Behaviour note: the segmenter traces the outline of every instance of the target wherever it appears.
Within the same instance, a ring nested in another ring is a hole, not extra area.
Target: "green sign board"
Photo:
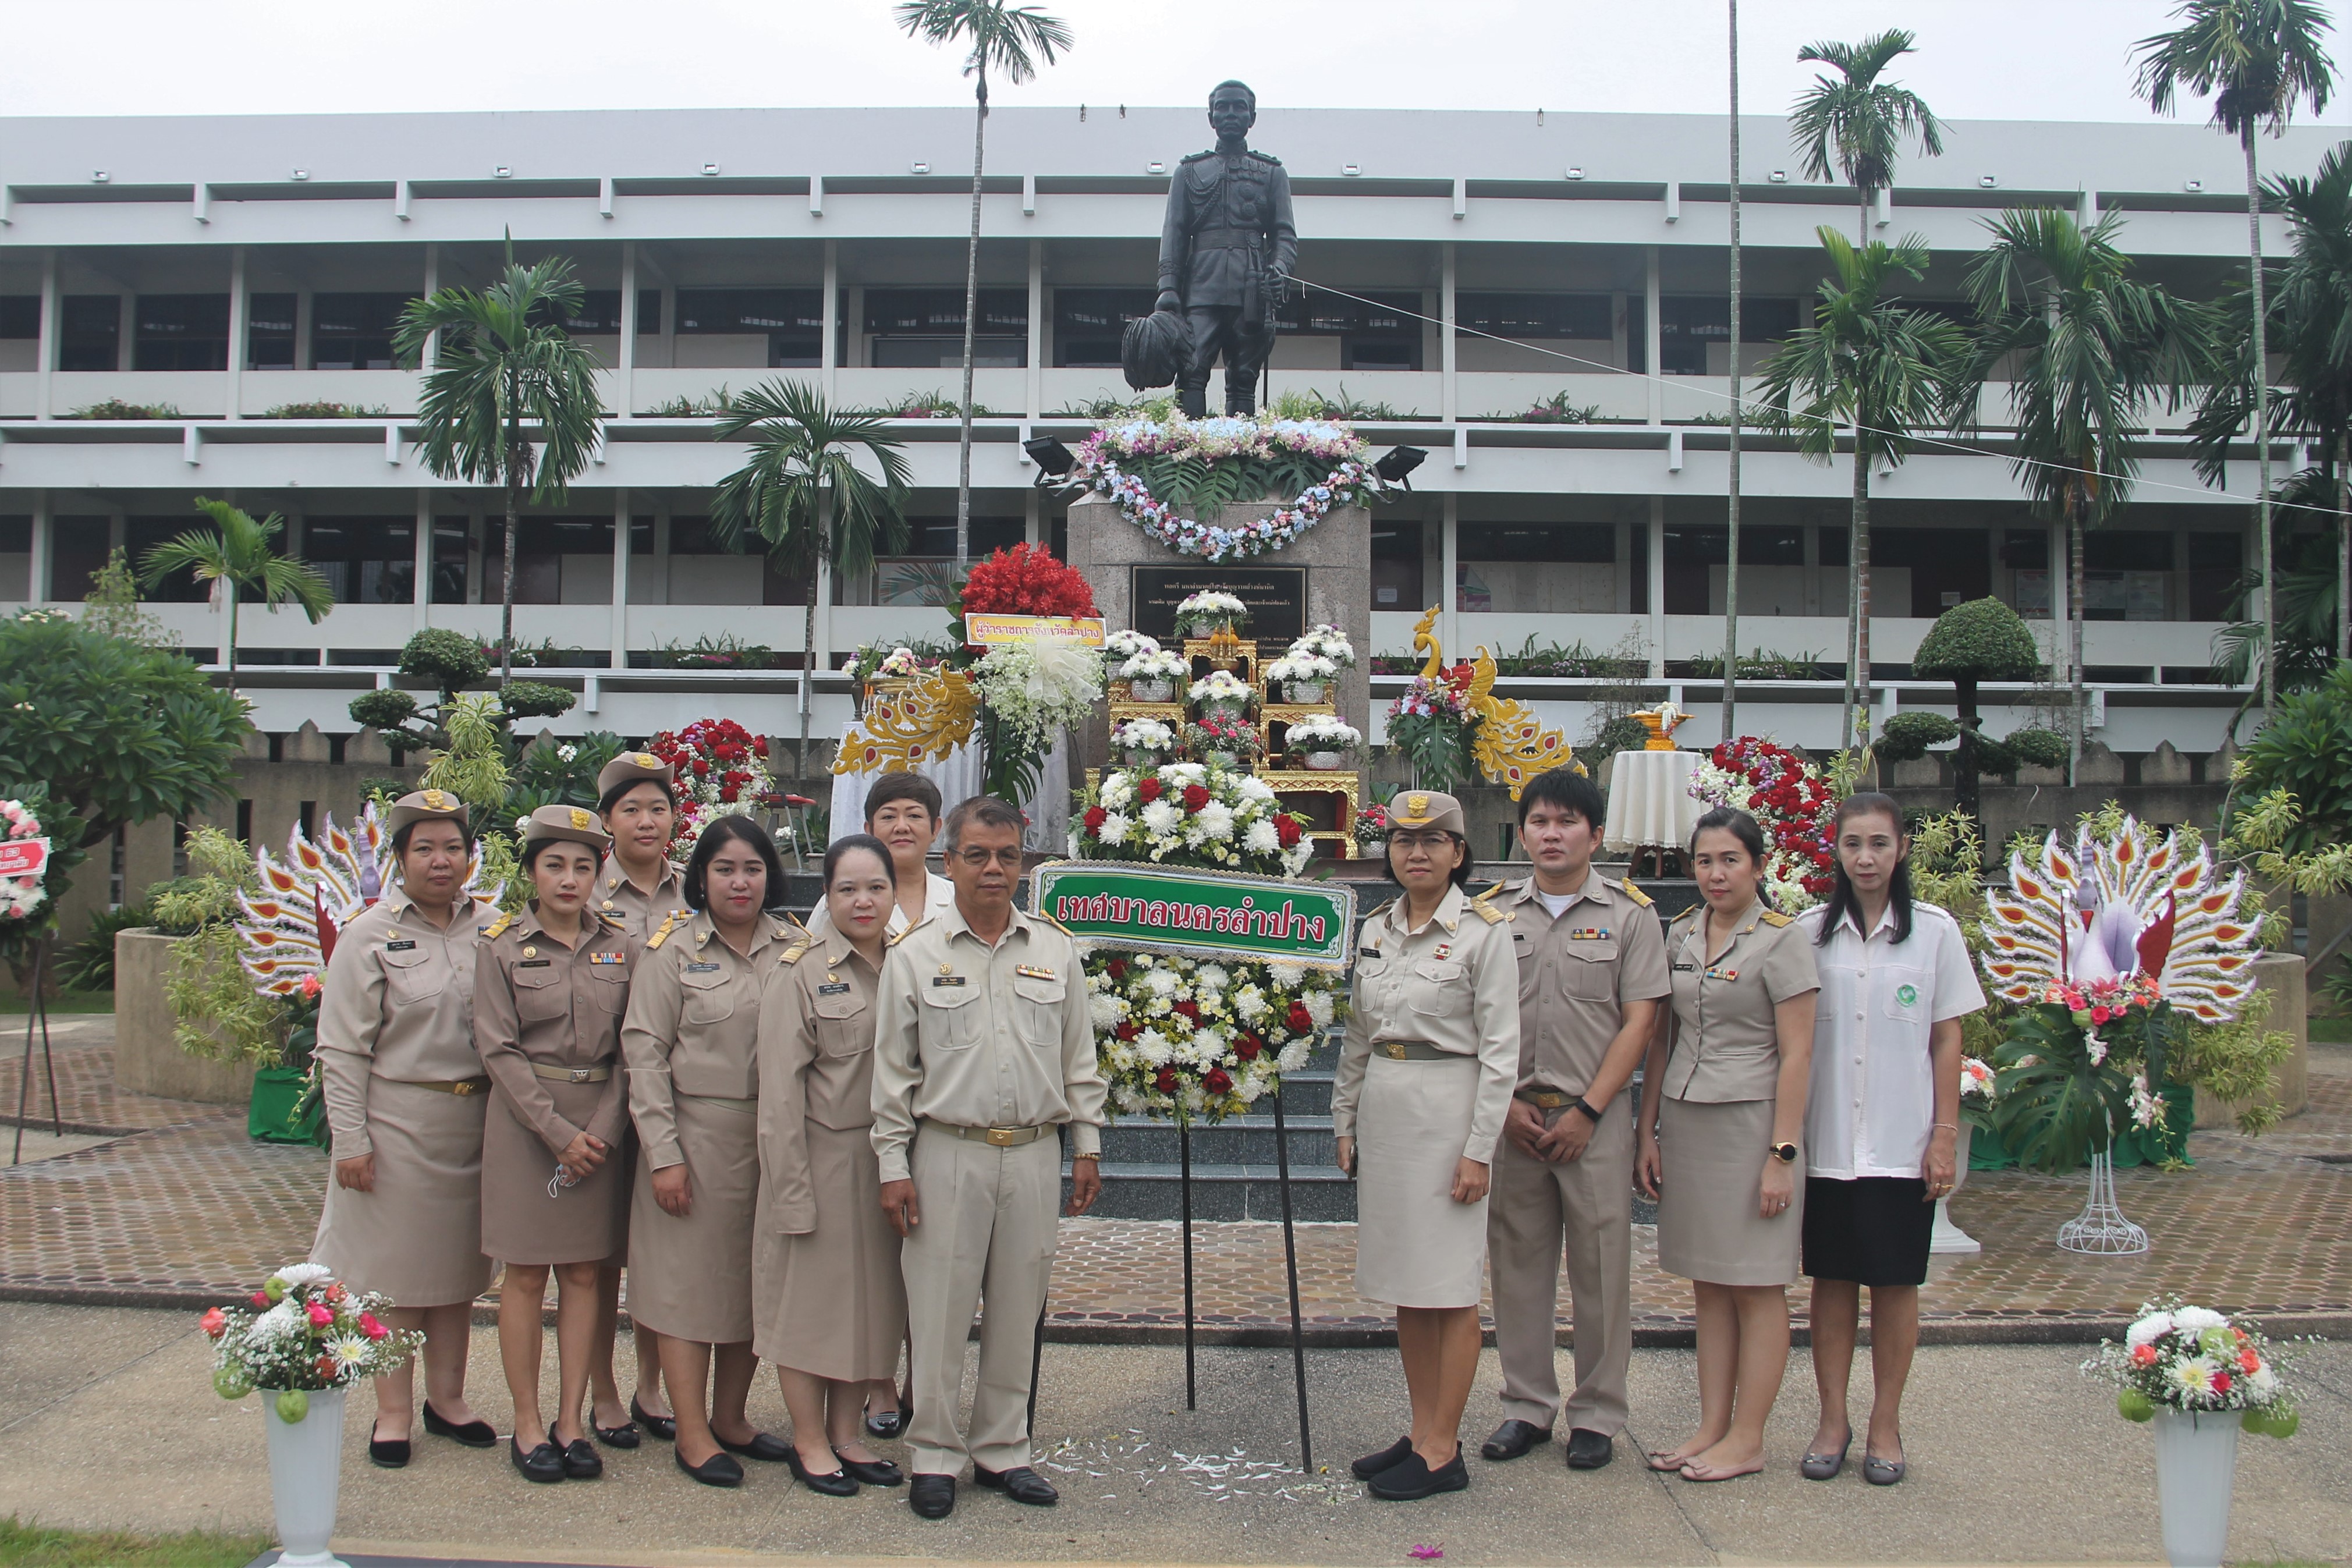
[[[1057,861],[1035,868],[1031,908],[1054,918],[1084,942],[1189,956],[1294,962],[1333,970],[1346,968],[1354,921],[1354,889],[1345,883],[1304,881],[1121,862]]]

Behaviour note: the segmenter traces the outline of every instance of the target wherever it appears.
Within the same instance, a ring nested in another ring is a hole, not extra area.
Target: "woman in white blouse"
[[[1945,910],[1913,900],[1907,858],[1911,847],[1895,801],[1883,794],[1858,793],[1842,804],[1835,826],[1835,884],[1830,900],[1799,917],[1818,946],[1819,994],[1806,1122],[1808,1166],[1802,1238],[1803,1269],[1811,1279],[1812,1360],[1822,1404],[1818,1430],[1799,1468],[1808,1479],[1828,1480],[1841,1472],[1853,1435],[1846,1398],[1864,1286],[1870,1288],[1874,1395],[1864,1462],[1866,1481],[1893,1486],[1906,1474],[1898,1407],[1917,1341],[1919,1288],[1926,1279],[1935,1201],[1951,1193],[1955,1181],[1963,1016],[1985,1005],[1959,927]]]

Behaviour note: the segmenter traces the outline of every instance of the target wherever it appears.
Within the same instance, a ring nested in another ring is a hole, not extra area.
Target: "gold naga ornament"
[[[1477,646],[1471,681],[1464,694],[1466,708],[1476,722],[1471,747],[1472,759],[1487,780],[1507,784],[1514,801],[1518,800],[1527,783],[1538,773],[1566,766],[1585,774],[1584,763],[1577,760],[1561,731],[1544,729],[1537,714],[1516,700],[1493,696],[1492,689],[1497,676],[1496,663],[1484,645]],[[1433,630],[1441,607],[1433,605],[1415,626],[1412,651],[1428,653],[1421,676],[1433,682],[1447,679],[1441,648]]]
[[[924,762],[936,761],[969,742],[976,723],[981,702],[966,674],[940,665],[903,682],[877,683],[876,694],[858,727],[842,745],[831,770],[835,774],[915,771]]]

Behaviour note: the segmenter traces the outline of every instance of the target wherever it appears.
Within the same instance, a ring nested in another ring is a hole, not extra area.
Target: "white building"
[[[392,368],[387,336],[404,301],[434,287],[490,280],[509,232],[519,254],[572,256],[590,294],[580,331],[607,361],[608,445],[563,507],[530,519],[520,543],[518,643],[560,648],[584,701],[556,727],[642,733],[712,710],[789,733],[798,676],[656,668],[700,637],[763,645],[797,659],[807,587],[716,551],[705,522],[710,487],[736,460],[688,410],[769,375],[813,378],[835,402],[879,406],[957,389],[971,118],[957,109],[5,120],[0,133],[0,602],[75,601],[112,544],[138,550],[190,525],[199,493],[289,518],[293,547],[330,573],[342,604],[315,629],[295,610],[242,616],[243,661],[263,730],[351,731],[346,705],[425,626],[497,635],[499,497],[429,476],[414,449],[418,374]],[[1630,649],[1699,713],[1684,738],[1713,740],[1715,688],[1686,661],[1721,655],[1727,212],[1721,121],[1709,117],[1268,110],[1252,137],[1292,174],[1307,293],[1278,345],[1272,384],[1371,404],[1367,436],[1429,449],[1412,496],[1375,515],[1375,651],[1402,656],[1420,610],[1443,604],[1445,647]],[[1115,363],[1120,314],[1149,309],[1167,171],[1211,139],[1198,110],[999,109],[990,119],[977,388],[975,544],[1055,538],[1060,505],[1033,489],[1023,438],[1081,434],[1087,403],[1127,395]],[[1910,159],[1866,221],[1872,237],[1925,237],[1937,258],[1918,298],[1953,302],[1988,215],[2020,205],[2129,214],[2122,237],[2146,278],[2203,299],[2243,271],[2242,170],[2235,144],[2193,123],[1957,123],[1941,160]],[[2199,483],[2159,410],[2134,508],[2092,545],[2087,666],[2111,748],[2211,750],[2240,693],[2211,684],[2210,642],[2251,544],[2252,451],[2220,495]],[[1935,706],[1939,688],[1903,683],[1909,654],[1942,606],[1990,592],[2047,626],[2058,535],[2029,514],[2004,458],[1956,449],[1874,477],[1875,701]],[[1751,440],[1745,464],[1741,647],[1840,661],[1850,472]],[[1820,271],[1815,226],[1862,221],[1847,190],[1802,184],[1782,120],[1758,115],[1744,129],[1748,365],[1801,319]],[[826,671],[865,640],[940,632],[919,584],[953,548],[954,420],[901,421],[919,488],[910,552],[861,582],[819,581],[816,636]],[[1748,688],[1739,726],[1815,745],[1834,740],[1836,681]],[[224,622],[188,584],[162,613],[192,648],[217,650]],[[2334,133],[2303,129],[2263,147],[2271,171],[2307,172]],[[1574,731],[1581,685],[1552,679],[1525,689]],[[816,733],[836,733],[847,700],[838,675],[818,677]],[[1544,400],[1589,412],[1590,424],[1515,419]],[[163,412],[136,420],[79,416],[111,401]]]

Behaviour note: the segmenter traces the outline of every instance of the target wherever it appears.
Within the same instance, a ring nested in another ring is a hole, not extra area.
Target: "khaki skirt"
[[[593,1261],[618,1263],[625,1243],[630,1175],[625,1136],[585,1181],[551,1195],[549,1184],[559,1167],[555,1155],[517,1113],[502,1090],[494,1088],[486,1121],[482,1155],[480,1245],[487,1254],[506,1263],[538,1266]],[[605,1086],[546,1080],[559,1112],[575,1126],[584,1125],[593,1116]]]
[[[487,1097],[454,1095],[377,1077],[368,1086],[367,1133],[374,1154],[374,1189],[364,1193],[339,1187],[330,1164],[325,1202],[310,1255],[356,1291],[383,1293],[397,1307],[427,1308],[471,1301],[488,1286],[493,1265],[481,1247],[481,1181]]]
[[[900,1262],[901,1240],[880,1209],[878,1167],[868,1128],[832,1129],[810,1121],[805,1127],[817,1215],[814,1228],[806,1234],[783,1235],[762,1215],[754,1247],[755,1351],[765,1360],[814,1375],[841,1381],[895,1378],[908,1314]]]
[[[1459,1204],[1450,1194],[1474,1116],[1480,1064],[1470,1056],[1442,1061],[1390,1058],[1376,1053],[1370,1058],[1357,1113],[1358,1256],[1354,1285],[1363,1299],[1394,1307],[1457,1308],[1479,1305],[1486,1267],[1487,1202]]]
[[[1805,1183],[1796,1168],[1790,1207],[1769,1220],[1759,1215],[1763,1163],[1769,1153],[1774,1110],[1772,1100],[1702,1102],[1666,1098],[1662,1100],[1659,1135],[1664,1168],[1656,1225],[1659,1265],[1670,1273],[1709,1283],[1736,1286],[1786,1286],[1799,1276]]]
[[[755,1111],[681,1093],[674,1097],[677,1129],[689,1183],[689,1214],[675,1216],[660,1208],[653,1191],[652,1172],[642,1149],[637,1154],[628,1235],[628,1307],[633,1322],[666,1335],[705,1344],[733,1344],[752,1339],[751,1229],[760,1185]]]

